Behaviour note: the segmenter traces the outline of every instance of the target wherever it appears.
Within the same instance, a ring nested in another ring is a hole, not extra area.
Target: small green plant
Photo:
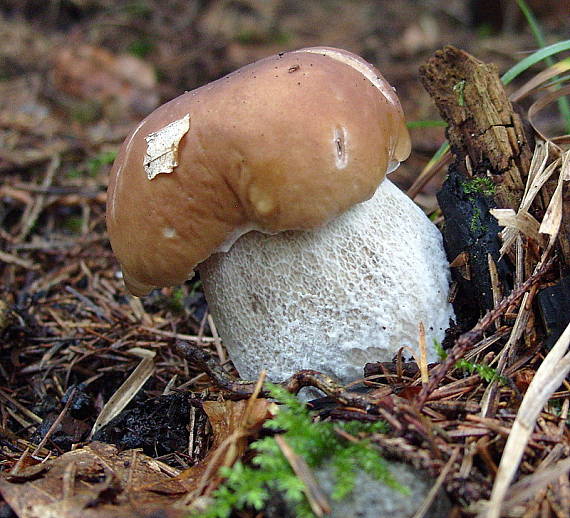
[[[145,58],[154,50],[154,46],[153,42],[148,39],[144,38],[140,38],[132,42],[128,47],[128,52],[132,55],[141,59]]]
[[[183,287],[175,287],[172,291],[171,295],[168,299],[167,304],[168,308],[175,313],[179,313],[183,311],[184,307],[184,299],[185,295]]]
[[[465,100],[464,93],[466,84],[466,80],[460,80],[462,81],[458,81],[452,88],[455,93],[456,92],[458,105],[462,107],[465,106]]]
[[[547,411],[556,416],[559,417],[562,415],[564,398],[562,397],[558,399],[549,399],[547,407]],[[566,423],[570,426],[570,415],[568,415],[566,419]]]
[[[117,151],[103,151],[94,157],[87,160],[86,164],[84,168],[71,169],[66,175],[69,178],[93,177],[97,176],[103,167],[113,163],[117,155]]]
[[[64,220],[64,225],[66,230],[71,233],[76,234],[80,234],[83,227],[83,218],[80,216],[70,216]]]
[[[283,405],[275,417],[265,423],[265,428],[280,433],[293,450],[312,468],[320,467],[325,461],[330,461],[335,471],[336,483],[331,497],[338,501],[353,491],[355,483],[355,471],[360,468],[378,480],[403,493],[408,493],[407,489],[399,484],[389,472],[386,462],[368,440],[353,442],[346,441],[335,432],[335,428],[339,428],[352,435],[386,432],[388,426],[383,422],[364,423],[355,421],[349,422],[313,422],[310,412],[298,399],[279,386],[271,385],[270,395]],[[257,453],[249,467],[239,460],[230,468],[221,468],[220,473],[225,479],[221,486],[213,493],[214,502],[206,511],[197,516],[201,518],[227,518],[233,511],[250,507],[260,511],[268,500],[272,491],[279,491],[294,509],[298,518],[308,518],[314,516],[305,497],[303,483],[295,474],[274,437],[269,436],[254,442],[251,446]]]
[[[508,384],[508,380],[494,369],[487,365],[470,362],[464,359],[460,359],[455,364],[455,368],[465,371],[471,374],[476,373],[485,381],[489,383],[496,381],[504,385]],[[448,357],[447,353],[439,342],[434,341],[437,354],[441,362]]]

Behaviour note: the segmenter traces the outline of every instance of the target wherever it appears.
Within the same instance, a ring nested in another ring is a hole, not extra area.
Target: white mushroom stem
[[[199,267],[207,299],[218,330],[240,375],[246,379],[255,379],[262,369],[266,369],[270,380],[281,380],[301,369],[313,369],[333,375],[344,382],[360,378],[365,362],[390,361],[401,347],[409,347],[417,351],[419,323],[425,324],[429,361],[437,360],[433,340],[441,341],[454,313],[448,301],[449,270],[439,231],[410,199],[389,181],[385,180],[371,199],[354,207],[324,227],[313,231],[292,231],[273,235],[251,232],[241,237],[228,252],[215,254]]]

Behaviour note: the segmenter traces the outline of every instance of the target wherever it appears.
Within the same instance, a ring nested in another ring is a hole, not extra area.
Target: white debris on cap
[[[185,134],[189,131],[190,125],[190,115],[186,114],[184,117],[169,124],[157,131],[149,134],[145,139],[147,143],[147,149],[143,161],[144,169],[149,180],[151,180],[161,173],[171,173],[178,164],[178,149],[180,141]]]

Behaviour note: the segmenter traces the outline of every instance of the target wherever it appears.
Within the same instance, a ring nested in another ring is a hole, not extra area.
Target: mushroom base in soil
[[[218,331],[240,376],[246,379],[255,379],[264,368],[271,380],[280,381],[301,369],[312,369],[332,375],[345,383],[361,377],[365,362],[390,361],[402,346],[418,351],[419,322],[425,324],[428,361],[437,361],[433,340],[441,341],[453,315],[452,307],[448,301],[449,271],[440,232],[414,203],[390,181],[385,180],[370,200],[357,205],[322,228],[308,231],[293,231],[272,235],[250,232],[240,237],[228,252],[215,254],[199,267],[209,307]],[[408,349],[403,356],[411,356]]]

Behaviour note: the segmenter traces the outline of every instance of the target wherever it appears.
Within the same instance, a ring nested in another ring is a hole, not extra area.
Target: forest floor
[[[171,468],[170,475],[186,470],[203,458],[216,437],[207,425],[201,407],[176,396],[189,390],[196,399],[214,399],[219,390],[201,368],[180,357],[173,344],[180,339],[201,347],[223,362],[226,353],[209,316],[198,279],[179,287],[156,290],[143,300],[128,297],[105,233],[105,204],[109,171],[121,142],[137,122],[161,103],[257,59],[281,51],[315,45],[345,47],[375,64],[397,91],[409,121],[440,119],[435,105],[418,80],[418,68],[438,49],[450,43],[505,71],[537,47],[531,32],[516,8],[469,10],[470,2],[339,0],[310,1],[280,0],[225,2],[75,0],[63,1],[4,0],[0,12],[0,471],[16,474],[88,444],[103,419],[100,414],[116,391],[136,411],[102,437],[124,449],[141,448],[144,454],[162,464],[148,467],[147,481]],[[479,464],[483,478],[493,476],[516,407],[499,417],[472,419],[468,428],[480,430],[472,437],[488,437],[477,443]],[[442,126],[412,129],[413,153],[392,178],[406,190],[446,138]],[[542,456],[558,442],[568,446],[569,436],[564,417],[570,392],[568,384],[557,395],[559,418],[547,416],[533,438]],[[551,2],[537,12],[549,44],[568,38],[567,2]],[[524,392],[544,354],[535,351],[512,379],[517,391]],[[444,177],[442,171],[414,199],[429,214],[437,209],[436,193]],[[554,108],[540,113],[537,124],[555,136],[563,132],[559,116]],[[485,390],[483,384],[470,386],[470,402],[462,401],[461,420]],[[523,472],[532,474],[541,459],[530,453],[523,463]],[[19,508],[11,511],[0,496],[0,516],[28,516]],[[430,418],[441,417],[449,425],[456,417],[441,409],[431,411]],[[130,375],[139,390],[130,394],[122,385]],[[65,492],[65,470],[51,483]],[[538,508],[556,507],[545,492]],[[455,516],[471,516],[457,499]],[[23,502],[27,493],[10,493],[14,501]],[[96,452],[118,462],[118,452]],[[453,431],[450,441],[459,444],[462,435]],[[537,326],[535,346],[545,332]],[[172,422],[156,417],[170,413]],[[168,505],[167,490],[159,504]],[[481,492],[488,497],[490,480]],[[148,405],[156,405],[149,418]]]

